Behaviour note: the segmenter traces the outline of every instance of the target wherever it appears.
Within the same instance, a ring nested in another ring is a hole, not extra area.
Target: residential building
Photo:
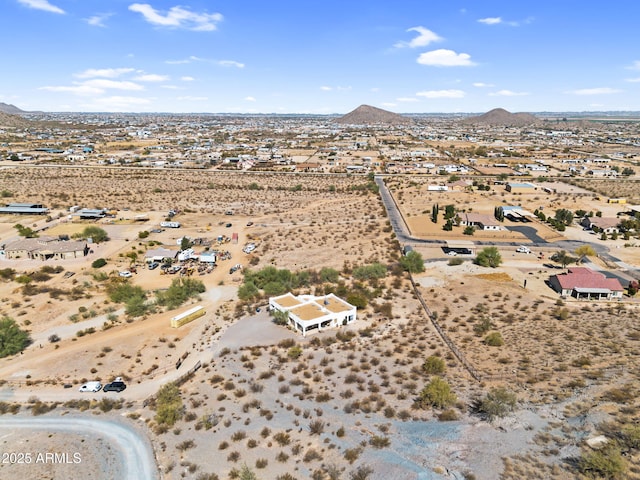
[[[306,295],[295,296],[291,292],[283,295],[269,299],[269,306],[272,311],[288,312],[288,321],[290,326],[304,336],[311,331],[317,331],[349,324],[356,320],[356,307],[332,294],[322,296]]]
[[[609,300],[622,298],[623,292],[623,288],[619,280],[615,278],[608,278],[604,274],[597,272],[585,267],[568,268],[569,272],[551,276],[549,280],[551,287],[563,297],[574,297],[578,299],[600,300],[603,299]]]

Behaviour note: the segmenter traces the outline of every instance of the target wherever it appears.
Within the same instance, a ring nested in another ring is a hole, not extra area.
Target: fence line
[[[409,272],[409,277],[414,291],[424,310],[434,327],[442,339],[459,361],[476,381],[481,382],[482,378],[480,374],[467,360],[463,353],[458,348],[442,328],[438,322],[436,316],[432,313],[418,289],[416,284],[411,274]]]

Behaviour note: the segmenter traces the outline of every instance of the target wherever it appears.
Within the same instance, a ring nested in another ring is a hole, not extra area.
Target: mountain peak
[[[368,105],[360,105],[356,109],[337,119],[335,123],[344,124],[360,125],[375,124],[390,124],[394,125],[412,123],[411,119],[395,113]]]

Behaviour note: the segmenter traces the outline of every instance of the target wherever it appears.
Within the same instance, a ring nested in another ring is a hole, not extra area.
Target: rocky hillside
[[[505,126],[523,126],[538,123],[539,119],[533,115],[526,113],[511,113],[504,109],[500,108],[496,108],[482,115],[468,118],[463,120],[463,123],[468,124],[504,125]]]
[[[0,112],[15,115],[13,114],[27,113],[14,105],[1,102],[0,103]]]
[[[411,119],[395,113],[367,105],[362,105],[349,113],[337,119],[335,123],[344,124],[358,125],[383,124],[395,125],[412,123]]]
[[[10,114],[4,113],[0,111],[0,128],[22,128],[26,127],[32,123],[17,115]]]

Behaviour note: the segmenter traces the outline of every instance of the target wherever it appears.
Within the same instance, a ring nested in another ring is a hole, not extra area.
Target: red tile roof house
[[[560,274],[551,276],[549,281],[552,288],[564,297],[572,296],[578,299],[605,299],[609,300],[622,298],[623,292],[623,288],[618,279],[612,278],[607,278],[604,274],[597,272],[585,267],[577,267],[575,268],[570,268],[567,273]]]

